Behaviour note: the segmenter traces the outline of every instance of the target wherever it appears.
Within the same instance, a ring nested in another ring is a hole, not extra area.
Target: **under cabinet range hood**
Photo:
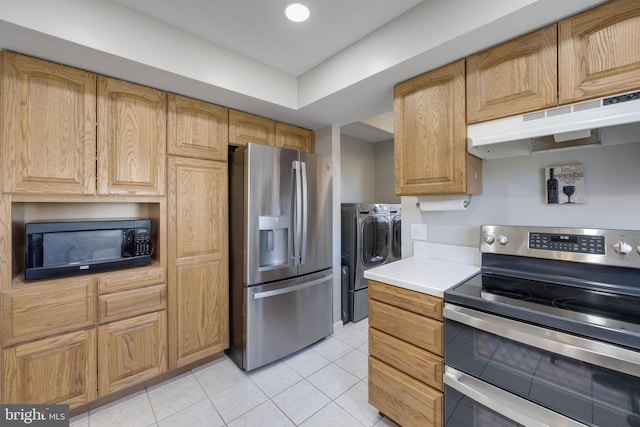
[[[640,142],[640,91],[637,91],[553,108],[467,126],[468,146],[469,153],[484,159],[494,159],[521,156],[554,150]]]

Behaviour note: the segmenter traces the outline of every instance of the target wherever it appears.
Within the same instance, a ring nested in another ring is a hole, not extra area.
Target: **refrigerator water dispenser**
[[[264,270],[281,267],[288,264],[290,260],[289,243],[289,237],[290,219],[288,215],[280,216],[259,216],[259,241],[260,239],[259,266],[260,270]]]

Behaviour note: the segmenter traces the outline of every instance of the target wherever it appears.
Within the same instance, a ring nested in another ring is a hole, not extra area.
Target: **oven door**
[[[457,427],[489,425],[481,421],[492,415],[499,415],[509,421],[497,422],[493,425],[528,425],[576,426],[583,425],[640,427],[640,354],[621,347],[568,334],[449,304],[445,304],[445,383],[449,389],[445,396],[446,426]]]

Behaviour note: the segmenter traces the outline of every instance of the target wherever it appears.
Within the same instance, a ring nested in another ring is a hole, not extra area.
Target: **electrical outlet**
[[[426,224],[411,224],[411,239],[414,240],[423,240],[423,241],[427,239],[427,228]]]

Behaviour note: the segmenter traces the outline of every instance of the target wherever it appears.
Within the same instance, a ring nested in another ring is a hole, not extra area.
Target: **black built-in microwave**
[[[153,245],[151,238],[151,221],[147,219],[129,219],[123,220],[74,221],[54,222],[37,222],[25,224],[25,280],[38,280],[94,273],[142,266],[150,264]]]

